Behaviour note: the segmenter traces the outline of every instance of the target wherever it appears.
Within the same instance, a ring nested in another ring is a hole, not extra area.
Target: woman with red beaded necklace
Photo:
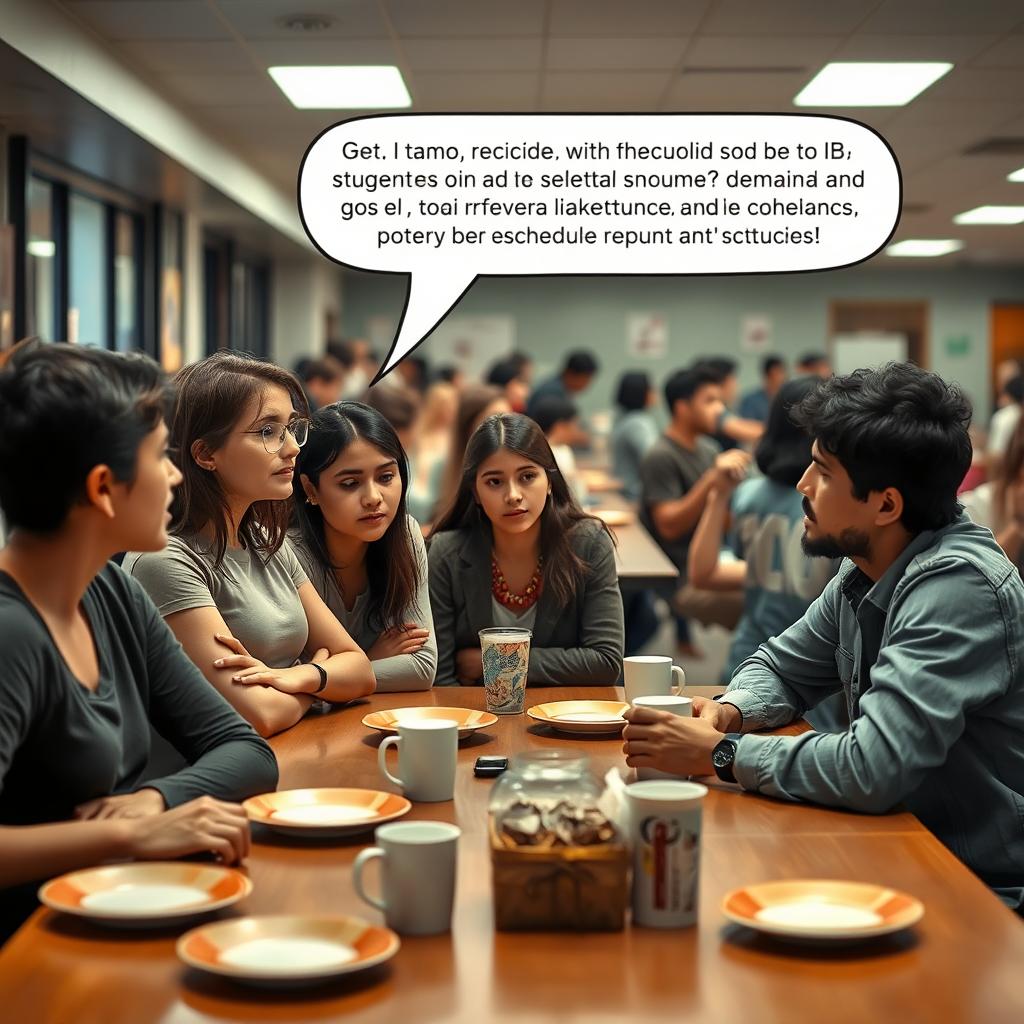
[[[623,615],[611,534],[599,519],[582,512],[557,469],[549,444],[537,424],[525,416],[510,413],[491,416],[475,431],[467,447],[459,487],[449,507],[439,518],[432,533],[428,558],[430,591],[438,649],[437,685],[478,683],[483,676],[478,630],[495,625],[521,626],[533,630],[528,682],[535,685],[578,684],[614,684],[620,674],[623,638]]]

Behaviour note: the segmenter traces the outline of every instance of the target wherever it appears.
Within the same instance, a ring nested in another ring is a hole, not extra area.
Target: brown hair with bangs
[[[184,480],[173,494],[171,532],[175,535],[194,535],[212,526],[214,565],[220,565],[227,547],[229,506],[215,474],[202,468],[191,454],[195,443],[202,440],[212,451],[222,447],[252,399],[273,385],[287,390],[293,407],[301,416],[309,417],[309,405],[298,380],[290,371],[246,353],[222,350],[180,370],[175,377],[176,398],[170,432],[170,445],[177,453]],[[237,527],[238,541],[245,547],[260,551],[268,560],[284,542],[290,514],[289,500],[263,500],[252,503]]]

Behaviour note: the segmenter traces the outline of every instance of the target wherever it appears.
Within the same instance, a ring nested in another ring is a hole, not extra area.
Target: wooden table
[[[714,783],[705,807],[699,926],[675,932],[628,928],[620,934],[496,933],[493,929],[485,824],[490,781],[472,777],[476,755],[557,746],[584,747],[598,772],[623,761],[618,740],[560,737],[516,715],[461,745],[454,803],[415,805],[410,818],[456,821],[462,829],[456,914],[451,936],[403,939],[403,948],[390,963],[317,989],[279,992],[246,989],[188,970],[174,958],[175,932],[118,933],[39,910],[0,953],[0,1019],[16,1024],[182,1024],[201,1021],[350,1021],[386,1024],[669,1020],[711,1022],[826,1022],[911,1021],[990,1024],[1024,1020],[1024,925],[908,813],[871,817],[776,802]],[[816,949],[775,943],[727,924],[719,909],[724,892],[744,883],[799,876],[847,878],[891,884],[924,900],[927,915],[912,931],[858,947]],[[482,707],[481,689],[440,688],[427,693],[377,696],[359,706],[309,718],[273,742],[281,763],[281,787],[346,785],[386,788],[375,766],[379,737],[359,724],[365,710],[415,704]],[[351,861],[371,837],[349,842],[305,843],[265,835],[255,845],[247,866],[256,891],[229,914],[323,911],[380,918],[352,892]],[[595,695],[594,689],[530,690],[527,702]]]
[[[609,527],[616,538],[616,559],[620,585],[625,593],[632,589],[655,589],[670,597],[678,587],[679,571],[636,516],[636,506],[621,495],[603,495],[599,509],[627,512],[633,516],[633,520],[625,525]]]

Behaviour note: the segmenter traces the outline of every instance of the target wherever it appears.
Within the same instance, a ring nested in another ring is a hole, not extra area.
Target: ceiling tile
[[[415,107],[428,106],[435,109],[447,106],[459,110],[517,109],[532,110],[537,98],[539,74],[526,72],[478,73],[424,73],[416,74],[413,90]]]
[[[710,4],[710,0],[610,0],[552,0],[549,30],[552,36],[578,37],[585,36],[612,36],[669,35],[684,36],[694,32]]]
[[[972,67],[998,67],[1016,69],[1024,67],[1024,35],[1009,35],[976,56],[972,62]]]
[[[403,41],[402,47],[409,66],[416,71],[537,71],[541,65],[542,39],[538,36],[533,38],[449,39],[433,39],[411,38]]]
[[[388,26],[377,0],[255,0],[216,0],[218,8],[238,32],[247,38],[260,39],[318,40],[328,38],[371,38],[388,36]],[[326,15],[332,23],[328,28],[309,33],[283,27],[279,23],[283,18],[304,14]]]
[[[701,25],[701,31],[710,34],[733,34],[749,36],[764,32],[773,36],[792,35],[846,35],[856,30],[863,20],[877,4],[877,0],[843,0],[843,2],[814,4],[801,0],[719,0]]]
[[[546,67],[550,70],[643,70],[670,69],[676,67],[686,49],[688,38],[681,36],[662,37],[578,38],[550,38],[547,47]]]
[[[841,45],[829,59],[839,61],[847,60],[860,61],[945,61],[957,64],[965,63],[992,45],[996,37],[992,35],[879,35],[858,33]]]
[[[686,55],[686,66],[729,67],[794,66],[811,68],[827,61],[832,53],[843,41],[839,35],[793,37],[793,35],[700,35],[694,39]]]
[[[566,109],[607,110],[657,110],[660,99],[671,77],[669,72],[628,72],[582,73],[550,72],[544,76],[542,100],[545,110]]]
[[[921,33],[923,29],[929,32],[946,34],[1006,33],[1024,20],[1020,4],[1011,0],[922,0],[888,0],[865,20],[859,30],[865,33],[882,35],[899,33],[913,35]]]
[[[354,40],[331,38],[303,39],[250,40],[245,45],[263,68],[278,65],[394,65],[399,64],[399,53],[395,44],[389,38]]]
[[[110,40],[139,39],[229,39],[230,34],[203,0],[103,0],[79,0],[67,3],[67,10],[81,18],[103,37]]]
[[[252,60],[243,47],[234,42],[131,41],[119,44],[119,49],[145,72],[189,74],[206,72],[211,74],[253,71]]]
[[[779,73],[683,73],[675,76],[669,96],[669,102],[688,106],[703,105],[710,110],[716,109],[716,103],[727,100],[736,99],[759,103],[764,110],[772,109],[791,110],[792,100],[809,78],[807,71]]]
[[[1024,67],[1011,70],[968,68],[955,68],[932,86],[923,95],[936,100],[977,99],[991,100],[1012,99],[1024,97]]]
[[[221,74],[166,75],[160,80],[166,89],[189,105],[208,107],[251,106],[280,105],[282,109],[293,109],[287,99],[275,84],[268,74],[244,73],[235,75]]]
[[[421,0],[386,0],[386,8],[396,32],[404,36],[427,37],[479,37],[539,35],[543,33],[545,1],[541,0],[515,0],[509,3],[502,0],[447,0],[443,3],[426,3]]]

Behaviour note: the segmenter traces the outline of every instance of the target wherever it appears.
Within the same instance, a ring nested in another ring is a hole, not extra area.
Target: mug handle
[[[386,913],[387,905],[385,900],[374,896],[365,890],[363,882],[363,871],[366,865],[370,860],[378,858],[383,859],[386,855],[384,850],[379,847],[370,847],[360,852],[354,862],[352,871],[353,886],[358,896],[365,902]]]
[[[673,695],[680,695],[685,686],[686,679],[684,670],[681,667],[673,665],[671,669],[671,674],[674,679],[678,677],[678,684],[671,688]]]
[[[394,784],[404,790],[405,784],[402,779],[395,776],[390,773],[387,768],[386,751],[389,746],[398,746],[402,739],[398,736],[388,736],[381,743],[378,749],[378,763],[380,770],[385,777]]]

